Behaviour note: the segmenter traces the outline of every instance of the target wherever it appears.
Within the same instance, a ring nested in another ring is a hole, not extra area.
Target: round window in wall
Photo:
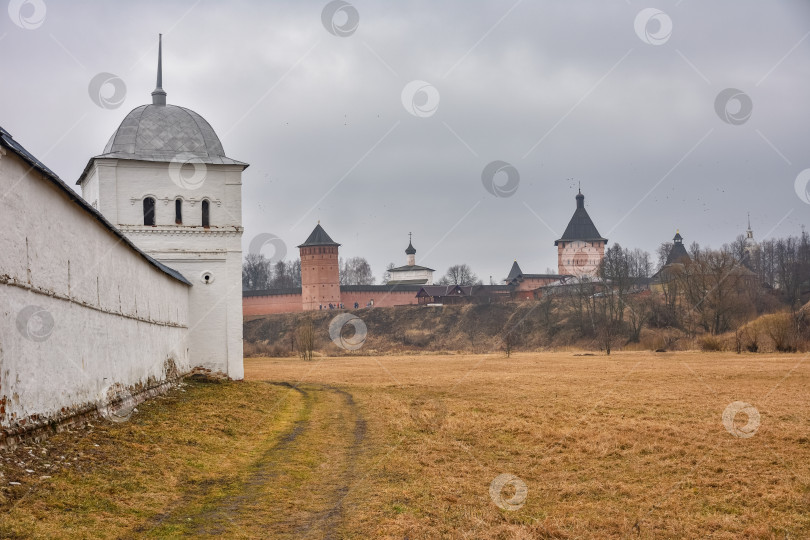
[[[200,278],[201,282],[205,284],[209,284],[213,283],[214,279],[214,278],[213,274],[209,271],[205,271],[201,273]]]

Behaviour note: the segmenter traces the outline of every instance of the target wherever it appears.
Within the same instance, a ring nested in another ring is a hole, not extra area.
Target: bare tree
[[[315,337],[314,327],[311,319],[307,318],[299,323],[296,332],[296,339],[299,356],[300,356],[302,360],[312,360],[313,356]]]
[[[734,256],[729,251],[696,250],[692,261],[684,265],[684,270],[678,276],[680,285],[689,308],[686,324],[693,323],[710,333],[717,334],[730,330],[734,322],[739,322],[751,314],[753,307],[750,294],[752,289],[756,287],[756,276],[735,260]]]
[[[284,261],[277,261],[274,267],[272,286],[277,289],[294,287],[293,281],[287,269],[287,263]]]
[[[478,285],[482,283],[478,277],[467,264],[452,265],[439,282],[439,284],[450,285],[457,285],[461,286]]]
[[[369,285],[374,284],[375,280],[372,274],[371,267],[365,258],[359,257],[354,257],[344,260],[341,258],[339,262],[340,274],[340,285]]]
[[[271,288],[272,269],[268,260],[260,253],[248,253],[245,257],[242,269],[242,286],[243,290],[261,290]]]
[[[504,351],[506,357],[509,358],[515,346],[517,341],[517,337],[514,330],[507,330],[503,338],[502,343],[502,347]]]
[[[296,259],[287,263],[286,267],[286,271],[292,287],[301,287],[301,263],[300,259],[296,258]]]
[[[382,279],[382,283],[385,284],[392,280],[392,275],[390,271],[391,269],[395,268],[393,261],[386,266],[386,270],[383,275]]]
[[[666,263],[673,246],[673,242],[664,242],[657,248],[656,253],[658,260],[657,268],[660,269],[664,267]]]

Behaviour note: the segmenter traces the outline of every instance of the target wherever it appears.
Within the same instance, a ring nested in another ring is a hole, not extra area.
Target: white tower
[[[152,104],[139,106],[128,114],[108,142],[102,154],[91,159],[78,181],[85,199],[143,250],[159,261],[179,271],[192,283],[189,293],[189,327],[186,346],[192,366],[201,366],[237,379],[243,378],[241,285],[241,238],[243,230],[241,212],[241,175],[247,164],[226,157],[219,139],[209,123],[194,111],[166,103],[166,94],[162,87],[162,38],[158,58],[157,87],[152,93]]]

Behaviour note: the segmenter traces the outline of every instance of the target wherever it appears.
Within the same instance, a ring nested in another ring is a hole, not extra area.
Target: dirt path
[[[161,515],[151,526],[142,528],[139,533],[157,537],[177,535],[243,537],[300,538],[336,538],[339,532],[344,499],[349,490],[355,471],[356,461],[365,437],[366,424],[351,394],[335,387],[315,385],[292,386],[288,383],[269,383],[287,387],[290,393],[285,406],[289,408],[288,427],[257,449],[249,467],[237,478],[225,478],[221,481],[188,491],[180,504]]]

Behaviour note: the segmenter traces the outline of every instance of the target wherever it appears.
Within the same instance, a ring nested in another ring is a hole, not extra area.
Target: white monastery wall
[[[92,212],[70,199],[66,193],[9,150],[0,148],[0,228],[0,373],[0,431],[11,433],[91,410],[112,386],[118,385],[134,393],[154,387],[167,379],[167,372],[185,373],[191,369],[187,340],[189,313],[189,286],[165,273],[103,224]]]

